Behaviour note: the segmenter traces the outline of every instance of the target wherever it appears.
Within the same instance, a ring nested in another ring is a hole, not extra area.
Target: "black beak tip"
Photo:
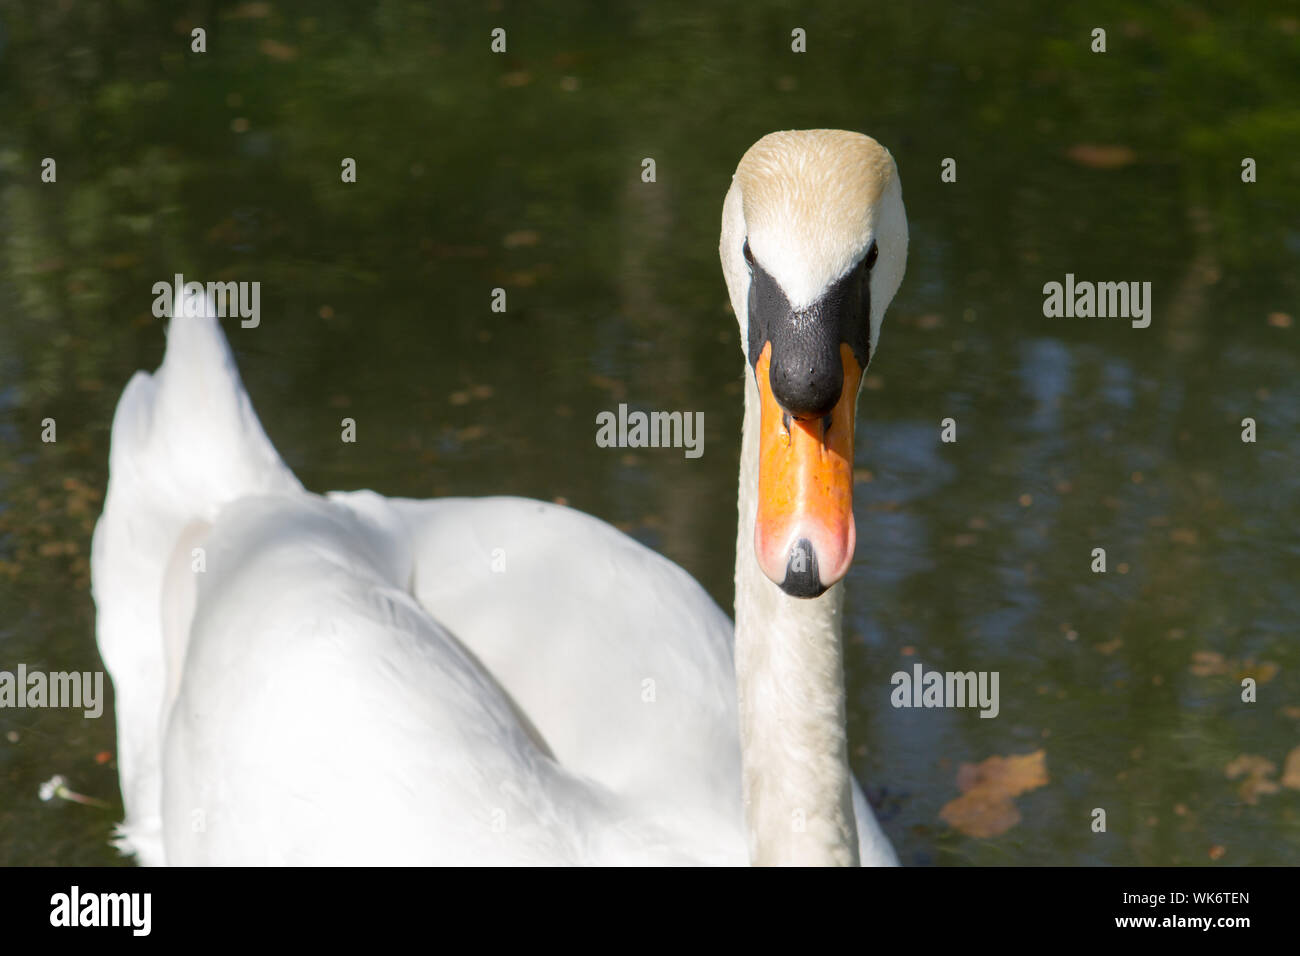
[[[780,586],[785,593],[791,596],[801,598],[817,598],[829,589],[821,583],[815,550],[807,539],[800,539],[791,550],[787,565],[785,577]]]

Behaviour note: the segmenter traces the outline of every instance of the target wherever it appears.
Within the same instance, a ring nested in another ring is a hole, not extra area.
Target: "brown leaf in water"
[[[964,834],[980,838],[991,838],[1007,831],[1020,821],[1021,814],[1012,801],[1015,796],[1047,784],[1049,779],[1045,766],[1045,751],[1040,749],[1032,753],[1007,757],[993,756],[977,764],[962,763],[957,775],[957,784],[964,794],[944,805],[939,816],[951,826]]]
[[[535,246],[539,240],[539,235],[535,230],[521,229],[506,234],[503,238],[503,243],[504,247],[510,249],[515,248]]]
[[[1239,793],[1246,802],[1252,805],[1257,804],[1261,795],[1277,793],[1280,789],[1278,782],[1262,777],[1248,777],[1239,788]]]
[[[1081,143],[1071,146],[1066,152],[1067,157],[1079,165],[1095,169],[1116,169],[1133,163],[1136,159],[1136,153],[1129,147],[1121,145],[1102,145]]]
[[[1193,655],[1193,662],[1189,669],[1195,676],[1211,676],[1226,673],[1227,669],[1223,655],[1212,651],[1196,651]]]
[[[271,4],[264,2],[246,2],[226,12],[225,17],[229,19],[261,19],[271,16]]]
[[[1021,814],[1013,802],[1004,797],[976,791],[962,796],[946,804],[940,812],[941,818],[956,830],[968,836],[984,839],[992,838],[1006,832],[1020,822]]]
[[[1245,775],[1267,774],[1276,771],[1276,765],[1262,756],[1250,754],[1241,754],[1236,757],[1225,766],[1225,774],[1230,780]]]
[[[1045,785],[1049,779],[1045,767],[1045,751],[1040,749],[1031,753],[1006,757],[993,756],[977,764],[963,764],[960,768],[957,781],[960,788],[966,793],[978,788],[1010,796],[1016,796],[1027,791]]]
[[[1300,790],[1300,745],[1289,752],[1285,760],[1283,773],[1280,783],[1289,788]]]
[[[264,38],[259,42],[258,49],[262,54],[280,62],[290,62],[297,58],[299,52],[293,47],[269,38]]]
[[[588,379],[591,384],[610,393],[614,400],[619,401],[626,397],[627,387],[624,382],[601,374],[591,374]]]
[[[1257,804],[1260,795],[1278,792],[1280,788],[1277,782],[1270,779],[1276,771],[1276,764],[1259,755],[1242,754],[1232,760],[1225,768],[1225,773],[1229,779],[1245,778],[1238,789],[1240,796],[1249,804]]]
[[[1222,654],[1212,651],[1195,651],[1189,670],[1196,676],[1206,677],[1230,674],[1238,682],[1247,677],[1251,677],[1259,683],[1267,683],[1279,674],[1280,668],[1276,663],[1265,661],[1257,662],[1252,658],[1241,660],[1225,658]]]
[[[1252,659],[1248,659],[1237,665],[1236,661],[1228,662],[1232,665],[1234,679],[1238,682],[1247,677],[1254,678],[1258,684],[1268,683],[1276,676],[1280,669],[1276,663],[1263,661],[1257,663]]]
[[[535,286],[539,279],[550,273],[550,264],[541,264],[534,268],[530,268],[504,273],[503,278],[507,285],[511,285],[526,288]]]
[[[141,261],[139,256],[132,253],[117,253],[106,257],[106,265],[111,269],[125,269],[133,267]]]

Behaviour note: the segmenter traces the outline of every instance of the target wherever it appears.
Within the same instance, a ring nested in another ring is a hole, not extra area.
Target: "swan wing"
[[[495,498],[392,501],[411,537],[413,554],[412,591],[417,601],[451,629],[516,702],[562,765],[641,805],[658,818],[691,821],[691,829],[724,836],[743,860],[739,754],[731,621],[687,572],[604,522],[567,507],[527,499]]]
[[[200,577],[178,694],[168,717],[163,764],[163,818],[168,863],[369,864],[529,864],[687,861],[677,834],[661,829],[641,807],[555,761],[535,742],[505,694],[450,632],[413,599],[402,583],[409,565],[402,532],[377,495],[351,495],[346,503],[301,494],[244,498],[223,509],[206,540],[207,570]]]

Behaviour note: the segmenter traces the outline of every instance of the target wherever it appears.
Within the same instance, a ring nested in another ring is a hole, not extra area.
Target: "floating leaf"
[[[533,230],[524,229],[514,231],[504,236],[503,241],[504,248],[514,248],[535,246],[539,240],[539,234]]]
[[[1133,163],[1136,159],[1136,153],[1129,147],[1120,145],[1075,144],[1066,151],[1067,157],[1079,165],[1096,169],[1116,169]]]
[[[1282,786],[1300,790],[1300,745],[1289,752],[1285,760],[1283,774],[1280,782]]]
[[[940,810],[940,817],[952,827],[969,836],[991,838],[1007,831],[1020,821],[1021,814],[1012,801],[1014,797],[1047,784],[1049,779],[1045,766],[1045,751],[1041,749],[1029,754],[1005,757],[993,756],[977,764],[962,763],[957,775],[957,784],[964,794],[949,802]]]
[[[1192,674],[1199,676],[1208,676],[1219,675],[1227,672],[1227,667],[1223,655],[1212,651],[1196,651],[1193,655],[1193,662],[1190,668]]]
[[[1279,673],[1280,667],[1275,663],[1266,661],[1256,662],[1252,657],[1244,660],[1228,659],[1215,651],[1198,651],[1193,653],[1193,661],[1189,669],[1194,675],[1204,677],[1230,674],[1238,682],[1247,677],[1251,677],[1259,683],[1268,683]]]
[[[261,19],[269,17],[271,13],[271,4],[264,2],[246,2],[226,12],[225,17],[229,19]]]
[[[991,838],[1006,832],[1020,822],[1021,814],[1013,802],[1005,797],[977,791],[962,796],[946,804],[940,812],[940,817],[952,827],[965,835],[985,839]]]
[[[263,38],[258,45],[258,51],[274,60],[282,62],[288,62],[297,58],[298,52],[294,47],[268,38]]]
[[[596,387],[610,392],[612,397],[617,401],[626,397],[627,391],[627,387],[625,383],[616,379],[600,374],[592,374],[589,378],[589,382]]]
[[[1252,659],[1247,659],[1238,665],[1234,662],[1229,662],[1232,666],[1234,679],[1238,682],[1247,677],[1254,678],[1258,684],[1267,683],[1273,679],[1280,670],[1279,666],[1272,662],[1264,661],[1257,663]]]
[[[1278,792],[1280,788],[1277,782],[1270,779],[1276,771],[1276,764],[1259,755],[1242,754],[1232,760],[1225,768],[1225,773],[1229,779],[1245,778],[1237,789],[1243,800],[1249,804],[1257,804],[1260,795]]]

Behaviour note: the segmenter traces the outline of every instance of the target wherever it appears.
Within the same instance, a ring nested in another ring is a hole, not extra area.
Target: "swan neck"
[[[758,390],[747,369],[740,477],[736,575],[736,660],[745,814],[751,862],[757,865],[855,865],[859,862],[846,735],[841,615],[843,595],[840,583],[815,600],[789,597],[763,574],[755,557],[754,530],[757,508],[760,414]]]

